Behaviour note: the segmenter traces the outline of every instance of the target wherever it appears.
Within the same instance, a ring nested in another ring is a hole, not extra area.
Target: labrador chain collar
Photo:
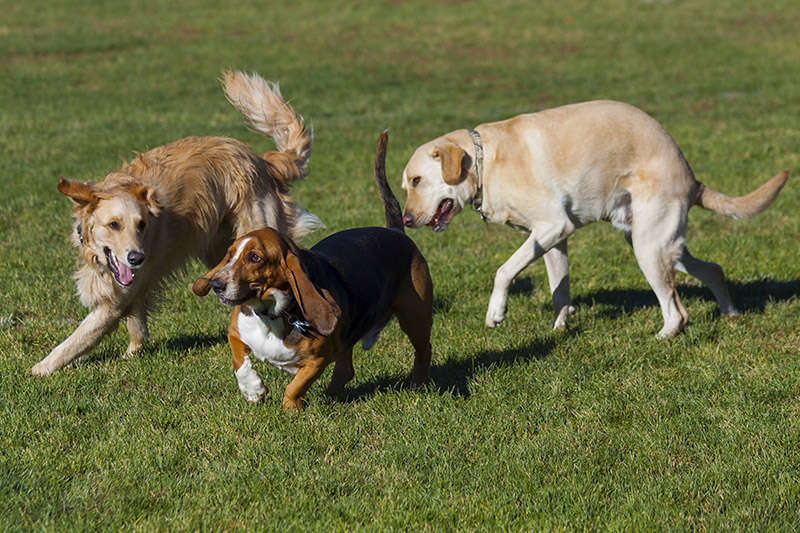
[[[480,134],[475,130],[468,130],[473,140],[475,154],[474,171],[476,178],[477,185],[476,189],[476,193],[473,199],[472,204],[475,210],[481,217],[484,222],[488,224],[487,219],[482,209],[483,195],[482,179],[483,169],[483,161],[484,157],[482,141]]]

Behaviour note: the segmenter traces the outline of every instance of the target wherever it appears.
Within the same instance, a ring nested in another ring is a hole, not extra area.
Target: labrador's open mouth
[[[109,248],[104,249],[108,267],[117,283],[123,287],[127,287],[133,282],[134,276],[133,270],[123,263],[113,254]]]
[[[442,201],[440,204],[431,220],[426,225],[431,226],[434,232],[441,232],[447,227],[453,215],[454,200],[448,198]]]

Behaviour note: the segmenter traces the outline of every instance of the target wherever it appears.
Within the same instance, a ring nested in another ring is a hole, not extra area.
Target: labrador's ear
[[[437,146],[431,156],[440,162],[441,166],[443,180],[449,185],[455,185],[461,181],[466,177],[466,170],[472,165],[472,159],[466,151],[454,143],[450,142],[443,142]]]
[[[315,285],[309,278],[301,262],[295,253],[289,249],[284,259],[286,272],[285,274],[297,301],[306,320],[323,336],[330,335],[335,329],[341,314],[341,310],[328,291]]]
[[[76,210],[84,209],[88,206],[97,202],[98,197],[93,187],[88,184],[66,179],[62,177],[57,187],[58,191],[70,198]]]

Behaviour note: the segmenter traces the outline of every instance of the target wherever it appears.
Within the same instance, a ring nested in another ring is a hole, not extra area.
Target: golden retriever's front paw
[[[135,344],[131,342],[126,350],[125,354],[123,355],[123,359],[127,360],[133,357],[142,346],[142,344],[140,343]]]

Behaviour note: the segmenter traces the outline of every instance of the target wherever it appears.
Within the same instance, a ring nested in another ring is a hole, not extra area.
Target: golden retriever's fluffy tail
[[[229,70],[224,72],[222,81],[225,94],[228,100],[239,109],[252,127],[258,132],[273,139],[279,151],[293,156],[301,175],[305,176],[310,155],[313,133],[307,130],[303,119],[283,98],[278,84],[268,82],[258,75]]]
[[[737,219],[747,218],[757,215],[767,208],[774,200],[785,184],[789,176],[789,171],[783,171],[747,195],[738,197],[731,197],[713,190],[700,183],[697,193],[695,204],[719,214]]]

